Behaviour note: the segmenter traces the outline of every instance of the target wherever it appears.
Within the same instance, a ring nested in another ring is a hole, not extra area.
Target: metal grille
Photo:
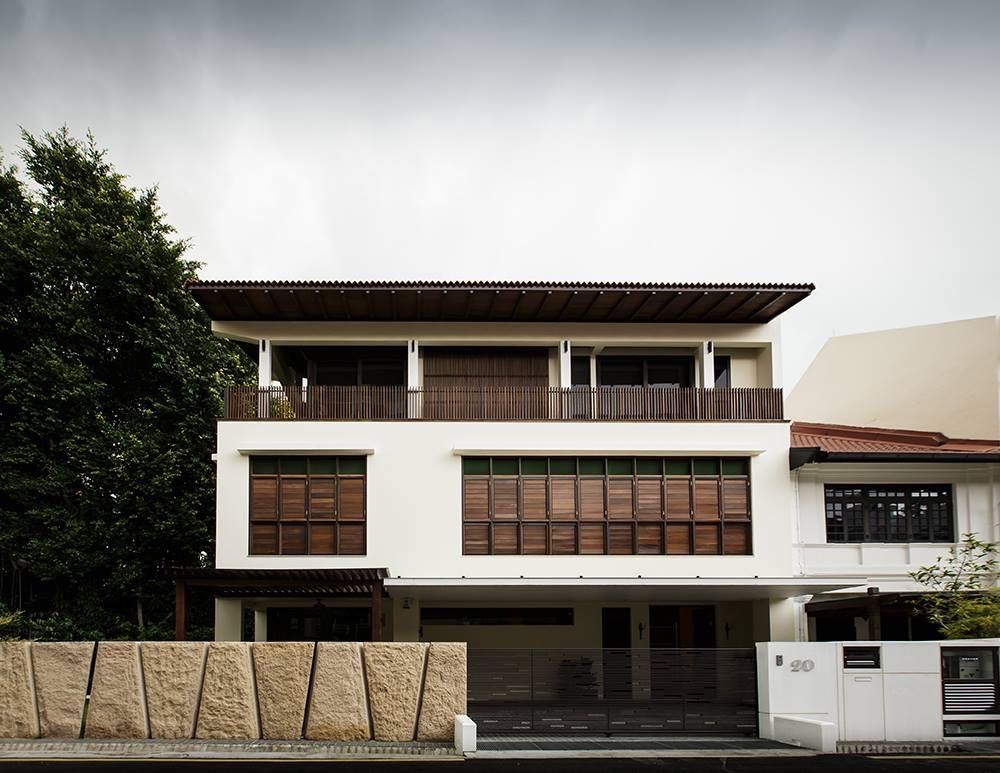
[[[997,686],[992,682],[954,681],[956,682],[944,682],[944,710],[948,713],[966,713],[991,712],[997,709]]]
[[[543,733],[704,733],[757,735],[756,665],[753,649],[470,649],[469,654],[469,713],[483,734],[520,732]]]

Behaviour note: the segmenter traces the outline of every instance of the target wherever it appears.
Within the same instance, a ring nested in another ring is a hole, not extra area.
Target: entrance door
[[[602,608],[602,643],[603,655],[602,659],[604,694],[604,699],[618,699],[627,700],[632,697],[631,638],[631,609],[626,607]]]
[[[650,648],[712,648],[716,647],[715,622],[715,608],[711,606],[692,606],[688,605],[668,606],[651,605],[649,609],[650,621]]]

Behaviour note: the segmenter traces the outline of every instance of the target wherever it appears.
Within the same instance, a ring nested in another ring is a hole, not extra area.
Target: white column
[[[700,344],[698,356],[699,374],[700,386],[704,388],[714,388],[715,382],[714,355],[714,347],[712,341],[704,341]]]
[[[559,387],[564,389],[572,387],[572,370],[571,365],[572,349],[570,340],[561,340],[559,343]]]
[[[407,379],[406,384],[407,392],[407,417],[412,418],[419,418],[422,413],[422,397],[420,393],[411,393],[410,390],[415,390],[420,387],[419,356],[419,346],[416,339],[409,339],[407,343]]]
[[[242,637],[242,599],[216,597],[214,601],[215,611],[215,641],[240,641]]]
[[[271,362],[271,341],[268,339],[260,339],[259,344],[258,371],[258,384],[262,388],[271,386],[272,375]]]
[[[254,642],[267,642],[267,608],[258,608],[254,610]]]
[[[419,349],[417,340],[413,339],[407,341],[407,389],[415,389],[419,387]]]

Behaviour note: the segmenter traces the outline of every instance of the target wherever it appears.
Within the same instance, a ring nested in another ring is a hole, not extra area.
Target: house
[[[756,641],[794,637],[794,609],[789,599],[859,582],[831,576],[804,578],[795,574],[793,490],[788,468],[790,436],[782,405],[779,315],[811,294],[812,285],[537,284],[520,282],[220,282],[196,282],[188,288],[211,317],[214,334],[251,345],[258,352],[259,385],[227,390],[224,417],[218,422],[218,495],[216,567],[180,576],[179,594],[205,587],[216,596],[217,639],[384,638],[402,641],[465,640],[472,646],[677,647],[749,646]]]

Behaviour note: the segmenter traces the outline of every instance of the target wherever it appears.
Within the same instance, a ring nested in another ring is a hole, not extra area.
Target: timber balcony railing
[[[445,421],[593,421],[760,422],[784,420],[781,388],[716,388],[590,387],[557,388],[541,387],[451,387],[411,389],[401,386],[280,386],[272,387],[229,387],[225,393],[224,420]]]

